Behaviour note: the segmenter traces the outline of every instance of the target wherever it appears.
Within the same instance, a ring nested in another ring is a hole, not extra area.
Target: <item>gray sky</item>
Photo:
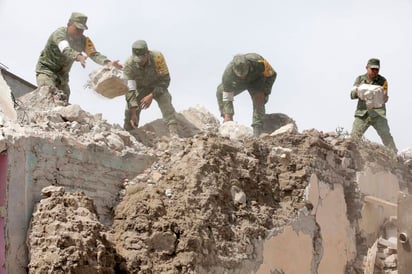
[[[181,111],[196,105],[204,106],[219,118],[215,93],[225,67],[236,53],[256,52],[264,56],[279,74],[266,107],[268,113],[285,113],[296,121],[299,131],[312,128],[326,132],[342,127],[346,130],[351,130],[357,100],[350,100],[349,93],[356,77],[366,72],[365,66],[368,59],[374,57],[381,59],[381,75],[387,78],[389,85],[389,101],[387,105],[387,116],[395,142],[400,150],[411,147],[412,127],[406,122],[412,115],[411,101],[412,95],[409,80],[412,69],[412,39],[410,34],[412,27],[412,0],[406,0],[287,0],[153,0],[149,1],[133,0],[67,1],[45,0],[32,1],[10,0],[0,0],[0,62],[7,66],[11,72],[35,84],[35,66],[39,55],[51,33],[59,27],[66,25],[72,11],[88,14],[88,30],[84,33],[91,38],[98,50],[113,60],[120,60],[122,64],[131,53],[131,43],[141,38],[148,42],[149,48],[161,51],[165,56],[172,78],[170,89],[176,110]],[[83,88],[88,79],[88,74],[99,67],[88,58],[86,69],[82,68],[79,63],[74,63],[70,76],[71,95],[70,102],[92,113],[102,113],[104,118],[110,122],[122,125],[125,102],[124,97],[107,99],[88,89]],[[248,92],[235,97],[235,120],[249,126],[252,119],[252,108]],[[150,109],[141,113],[141,125],[162,117],[155,101]],[[365,135],[369,140],[382,143],[374,129],[370,128]]]

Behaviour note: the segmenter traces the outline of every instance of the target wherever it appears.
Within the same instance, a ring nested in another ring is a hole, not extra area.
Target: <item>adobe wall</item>
[[[50,185],[64,186],[67,191],[82,191],[93,199],[101,222],[108,225],[111,218],[111,209],[116,204],[116,200],[122,187],[124,179],[130,179],[152,164],[154,156],[130,153],[120,156],[105,148],[92,145],[73,145],[75,141],[64,138],[47,136],[43,137],[20,136],[7,143],[8,169],[7,191],[6,254],[7,267],[8,273],[26,273],[26,267],[28,263],[26,241],[27,232],[34,206],[41,198],[41,189]]]

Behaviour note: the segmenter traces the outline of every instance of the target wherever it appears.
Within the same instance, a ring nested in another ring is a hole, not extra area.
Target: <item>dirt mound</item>
[[[157,144],[164,152],[153,168],[129,183],[125,196],[120,204],[116,207],[113,227],[113,239],[119,252],[127,262],[127,270],[131,273],[250,273],[258,267],[260,253],[258,246],[268,235],[271,230],[282,227],[295,218],[298,210],[305,206],[303,197],[312,163],[313,154],[319,150],[316,143],[325,142],[320,134],[314,131],[307,134],[286,136],[258,140],[252,138],[244,142],[235,142],[217,135],[205,135],[186,140],[177,140]]]
[[[106,229],[98,220],[93,201],[82,193],[65,193],[64,187],[49,187],[42,191],[51,196],[42,200],[37,206],[32,218],[28,241],[30,256],[29,273],[36,273],[40,274],[49,273],[82,273],[86,274],[95,273],[116,273],[115,251],[111,244],[106,238],[105,233]]]

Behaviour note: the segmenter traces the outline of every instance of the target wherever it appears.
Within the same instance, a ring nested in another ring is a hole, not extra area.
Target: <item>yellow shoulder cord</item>
[[[383,85],[384,92],[387,96],[388,92],[388,83],[385,79],[385,81]]]
[[[89,56],[97,52],[97,51],[93,43],[89,37],[86,37],[85,48],[85,52],[87,56]]]
[[[154,62],[155,60],[155,66],[156,72],[160,75],[165,75],[169,74],[168,68],[164,58],[162,54],[160,54],[156,56]]]
[[[259,60],[258,61],[258,62],[263,63],[264,67],[263,75],[266,77],[270,77],[274,75],[275,73],[274,69],[271,66],[265,59],[261,59]]]

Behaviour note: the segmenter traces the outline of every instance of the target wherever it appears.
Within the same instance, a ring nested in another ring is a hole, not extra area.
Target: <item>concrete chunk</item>
[[[123,72],[113,67],[104,66],[93,72],[89,74],[90,79],[86,85],[88,87],[94,90],[100,94],[108,98],[113,98],[119,96],[125,95],[128,91],[127,83],[123,76]]]

